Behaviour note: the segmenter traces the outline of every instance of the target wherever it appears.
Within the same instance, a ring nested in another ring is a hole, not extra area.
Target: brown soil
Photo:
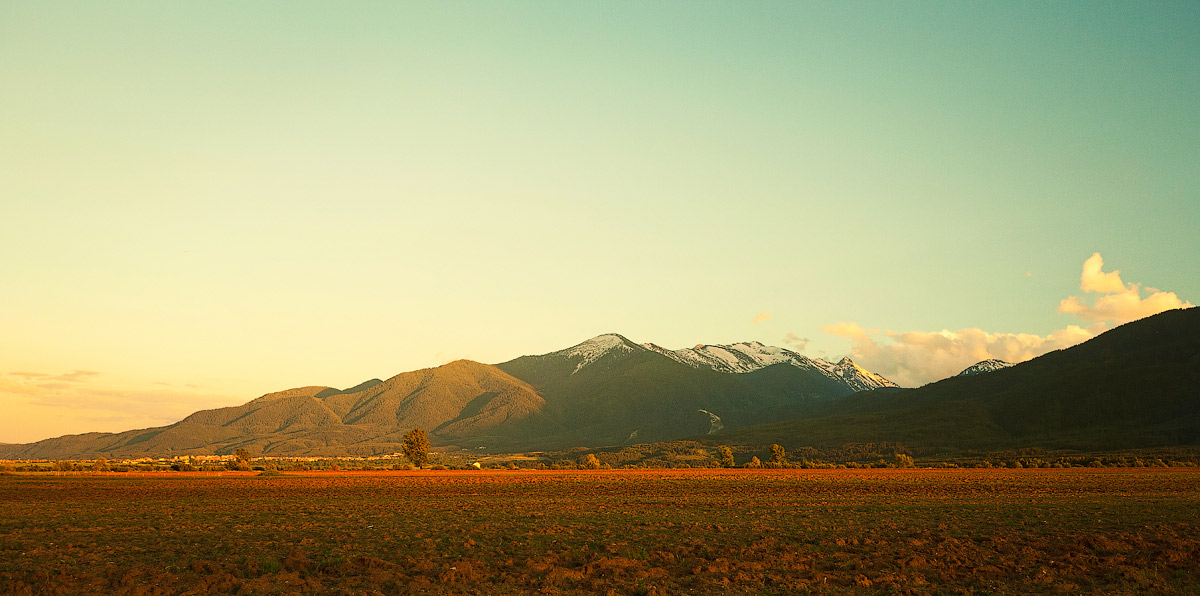
[[[297,474],[268,478],[244,474],[19,474],[0,477],[0,594],[544,594],[815,593],[926,594],[1045,593],[1164,594],[1200,592],[1200,469],[1072,470],[734,470],[550,472],[396,472]]]

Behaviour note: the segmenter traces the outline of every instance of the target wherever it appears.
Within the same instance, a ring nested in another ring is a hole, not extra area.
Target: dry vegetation
[[[686,470],[291,473],[267,477],[251,473],[101,474],[12,474],[0,476],[0,594],[217,594],[716,593],[1129,593],[1197,593],[1200,587],[1200,472],[1195,469],[1042,469],[1030,470]]]

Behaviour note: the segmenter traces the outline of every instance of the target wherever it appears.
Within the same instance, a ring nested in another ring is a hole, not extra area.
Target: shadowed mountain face
[[[494,366],[467,361],[397,375],[385,381],[372,380],[346,390],[320,386],[298,388],[265,395],[241,406],[202,411],[166,427],[111,434],[98,433],[61,437],[27,445],[0,446],[0,458],[63,458],[124,457],[228,453],[243,447],[258,455],[367,455],[397,452],[404,432],[417,427],[425,429],[434,445],[503,450],[551,449],[665,440],[768,421],[796,407],[853,394],[861,376],[842,377],[834,365],[824,368],[797,361],[765,362],[745,373],[734,373],[693,366],[615,334],[599,336],[571,348],[539,356],[527,356]]]
[[[529,382],[546,400],[546,411],[561,431],[537,439],[539,444],[554,447],[585,445],[605,445],[663,440],[712,431],[716,427],[736,427],[769,419],[767,412],[773,408],[844,396],[853,392],[849,387],[820,372],[780,363],[739,375],[693,367],[611,333],[565,350],[544,355],[523,357],[496,366],[513,376]]]
[[[854,443],[896,442],[916,451],[953,451],[1038,447],[1089,450],[1132,449],[1200,444],[1200,309],[1173,310],[1120,326],[1085,343],[1009,367],[992,367],[988,373],[955,376],[918,389],[864,393],[806,408],[797,419],[734,430],[723,435],[720,440],[741,443],[832,448]]]

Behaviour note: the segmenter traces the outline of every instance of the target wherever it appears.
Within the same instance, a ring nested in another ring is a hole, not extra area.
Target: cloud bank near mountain
[[[824,331],[851,340],[851,357],[867,368],[905,387],[919,386],[951,376],[980,361],[993,358],[1015,363],[1023,362],[1049,352],[1079,344],[1117,325],[1172,309],[1193,307],[1191,303],[1180,299],[1175,293],[1146,288],[1144,298],[1141,284],[1123,282],[1118,271],[1104,272],[1102,255],[1095,253],[1084,262],[1079,285],[1085,293],[1098,295],[1091,306],[1079,297],[1072,296],[1060,301],[1057,311],[1075,316],[1087,326],[1072,324],[1043,336],[1025,333],[995,333],[976,328],[927,332],[921,331],[901,332],[864,328],[852,321],[823,326]]]

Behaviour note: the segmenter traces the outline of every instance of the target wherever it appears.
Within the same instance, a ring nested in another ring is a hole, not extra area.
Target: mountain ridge
[[[813,364],[804,367],[768,365],[737,375],[691,366],[610,332],[561,350],[493,365],[464,360],[395,375],[385,380],[372,379],[343,390],[317,384],[268,393],[238,406],[198,411],[171,425],[122,432],[67,435],[34,443],[0,446],[0,457],[54,458],[77,457],[119,457],[227,453],[243,448],[265,455],[372,455],[397,452],[404,431],[417,427],[425,429],[435,445],[527,449],[618,444],[631,440],[666,440],[717,428],[729,428],[766,421],[770,414],[811,402],[838,398],[854,392],[858,372],[841,378]]]
[[[63,459],[229,453],[241,447],[263,455],[371,455],[397,452],[404,432],[416,425],[426,429],[435,445],[519,451],[666,441],[690,436],[717,443],[748,443],[827,448],[866,443],[904,445],[929,453],[1050,446],[1055,448],[1092,449],[1198,444],[1200,434],[1200,310],[1193,308],[1167,312],[1117,327],[1082,344],[984,374],[955,376],[915,389],[884,388],[858,392],[815,360],[804,362],[787,351],[752,342],[715,347],[743,352],[720,360],[754,368],[745,372],[723,372],[679,361],[688,355],[635,343],[618,334],[603,334],[562,350],[492,365],[463,360],[366,382],[344,390],[321,386],[298,387],[264,395],[239,406],[199,411],[169,426],[112,433],[69,435],[29,444],[0,445],[0,457]],[[828,368],[843,367],[849,375],[870,375],[847,357]]]
[[[1093,451],[1200,444],[1200,308],[1168,311],[1116,327],[1079,345],[1054,351],[1025,362],[983,374],[950,377],[918,388],[885,393],[859,393],[836,401],[814,404],[792,419],[726,431],[716,440],[757,444],[777,442],[789,447],[809,446],[823,450],[845,445],[893,443],[920,452],[940,453],[1037,447]]]

